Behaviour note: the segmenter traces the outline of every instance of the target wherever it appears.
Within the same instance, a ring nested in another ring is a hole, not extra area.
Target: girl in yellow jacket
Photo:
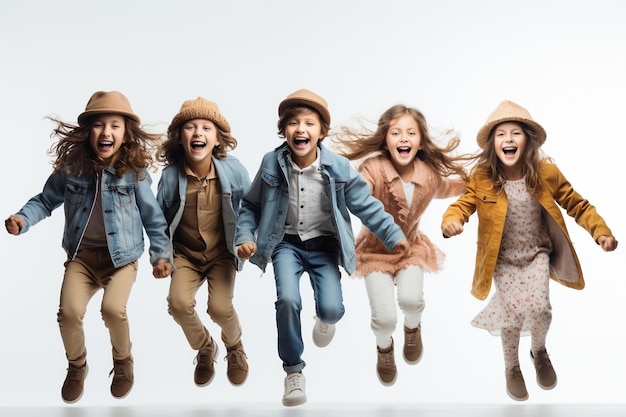
[[[442,232],[446,238],[463,232],[463,225],[475,211],[479,215],[476,263],[471,293],[480,300],[488,297],[493,279],[496,291],[485,309],[474,318],[473,325],[501,336],[504,356],[507,393],[515,400],[524,401],[528,396],[518,357],[520,335],[531,334],[531,353],[537,373],[537,384],[544,389],[551,389],[557,384],[557,378],[546,350],[545,343],[552,316],[549,295],[549,277],[570,288],[582,289],[584,285],[582,271],[567,230],[559,205],[584,228],[605,251],[613,251],[617,246],[617,241],[593,205],[576,192],[557,167],[549,159],[542,157],[540,149],[546,138],[546,132],[530,115],[526,109],[510,101],[504,101],[498,106],[478,133],[477,142],[481,149],[464,194],[448,208],[443,217]]]

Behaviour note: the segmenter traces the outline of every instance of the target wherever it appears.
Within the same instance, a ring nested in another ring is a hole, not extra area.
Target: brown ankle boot
[[[112,395],[117,398],[123,398],[127,396],[133,386],[134,380],[133,358],[130,356],[122,360],[114,360],[114,364],[113,368],[110,372],[109,377],[112,373],[113,377],[110,389]]]
[[[235,345],[227,348],[227,353],[226,358],[228,365],[227,372],[227,376],[232,385],[240,385],[244,383],[247,378],[248,372],[248,368],[247,357],[244,351],[241,341]]]
[[[505,373],[506,381],[507,394],[513,399],[517,401],[524,401],[528,399],[528,393],[526,388],[525,383],[521,370],[519,366],[515,366],[511,369],[506,369]]]
[[[194,382],[199,386],[204,386],[209,384],[212,380],[215,374],[214,363],[218,354],[218,346],[212,338],[211,342],[206,346],[199,350],[195,360],[196,366],[194,373]]]
[[[394,351],[394,343],[392,338],[392,343],[389,347],[385,349],[381,349],[377,346],[377,374],[380,382],[384,385],[390,386],[394,384],[396,379],[397,374],[397,370],[395,362]]]
[[[68,363],[67,375],[62,387],[62,391],[61,391],[63,400],[68,403],[73,403],[79,400],[83,393],[84,381],[88,373],[88,366],[86,362],[83,366],[79,367]]]
[[[410,364],[415,364],[419,362],[422,356],[423,348],[422,340],[421,335],[421,327],[419,324],[417,328],[410,329],[404,326],[404,341],[403,356],[406,362]]]
[[[557,383],[557,377],[546,350],[545,348],[534,354],[531,349],[530,355],[533,360],[536,371],[536,379],[539,386],[545,390],[549,390],[555,387]]]

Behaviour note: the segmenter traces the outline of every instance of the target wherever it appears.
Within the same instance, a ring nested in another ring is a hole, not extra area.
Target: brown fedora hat
[[[494,127],[501,123],[508,122],[518,122],[526,124],[535,130],[538,136],[539,144],[543,144],[546,139],[546,133],[543,127],[533,120],[529,112],[521,106],[509,100],[505,100],[500,103],[494,112],[490,115],[485,124],[479,131],[477,135],[477,142],[480,148],[485,148],[489,140],[489,138]]]
[[[320,115],[326,124],[330,125],[331,118],[327,103],[325,99],[309,90],[305,89],[301,89],[292,93],[279,104],[278,111],[279,118],[287,108],[302,105],[315,109]]]
[[[112,91],[108,92],[104,91],[97,91],[92,95],[87,104],[84,112],[78,116],[78,122],[80,126],[84,125],[87,118],[97,114],[118,114],[126,116],[140,123],[140,119],[133,111],[127,98],[120,91]]]

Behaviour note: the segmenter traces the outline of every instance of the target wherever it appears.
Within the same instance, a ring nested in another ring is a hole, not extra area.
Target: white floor
[[[154,407],[146,406],[124,407],[82,407],[78,406],[48,407],[0,407],[0,417],[7,417],[171,417],[319,417],[353,417],[450,417],[454,416],[465,417],[626,417],[626,404],[604,405],[565,404],[561,405],[529,404],[494,405],[408,405],[396,406],[369,404],[365,405],[352,404],[318,405],[307,404],[294,408],[287,408],[273,404],[252,405],[248,404],[240,407],[231,405],[227,406],[164,406]]]

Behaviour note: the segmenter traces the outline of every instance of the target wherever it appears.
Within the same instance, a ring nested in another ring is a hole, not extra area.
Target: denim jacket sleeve
[[[137,185],[137,203],[144,228],[149,239],[149,252],[151,265],[155,265],[160,260],[170,260],[171,254],[170,243],[166,233],[167,225],[164,215],[159,206],[151,187],[152,180],[148,172],[144,171],[142,175],[143,179],[139,179]]]
[[[50,216],[54,210],[63,204],[65,193],[65,179],[66,175],[62,172],[58,172],[50,175],[47,180],[43,188],[42,192],[33,197],[16,213],[24,218],[24,225],[19,234],[28,232],[29,228],[45,218]]]

